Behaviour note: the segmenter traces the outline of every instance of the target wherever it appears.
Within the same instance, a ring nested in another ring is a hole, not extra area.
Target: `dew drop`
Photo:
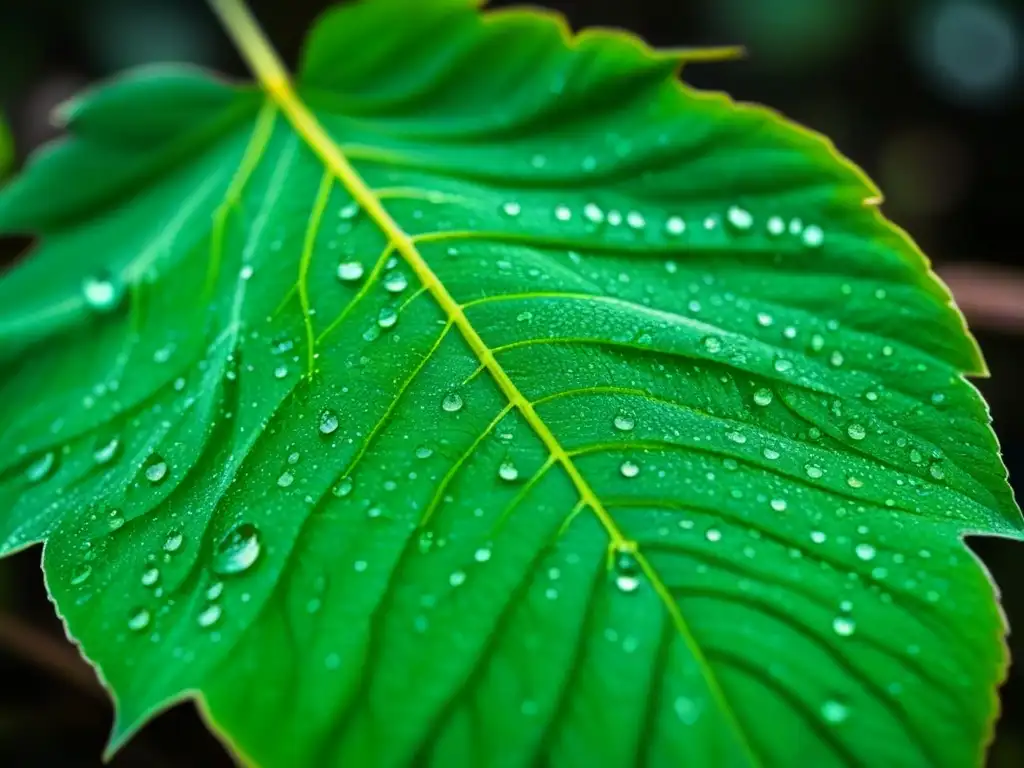
[[[726,438],[735,443],[741,445],[746,443],[748,438],[740,432],[736,431],[731,431],[726,433]]]
[[[150,460],[144,471],[144,475],[149,482],[154,485],[161,483],[168,476],[168,465],[160,456],[154,455]]]
[[[115,458],[120,448],[120,442],[117,438],[113,438],[108,441],[97,446],[94,452],[94,459],[97,464],[102,465],[107,464]]]
[[[466,575],[464,571],[456,570],[451,573],[449,577],[449,584],[453,587],[461,586],[466,581]]]
[[[613,424],[616,429],[623,432],[628,432],[633,430],[635,426],[635,419],[631,416],[624,413],[620,413],[613,419]]]
[[[450,413],[454,413],[460,411],[463,407],[464,404],[463,399],[458,393],[451,392],[446,395],[442,401],[442,406],[443,410]]]
[[[219,543],[214,553],[212,568],[214,572],[223,575],[237,574],[248,570],[259,558],[261,550],[260,538],[258,530],[255,526],[249,523],[240,523],[232,528]]]
[[[867,543],[860,543],[855,548],[855,553],[858,558],[863,561],[870,561],[875,557],[876,553],[875,547]]]
[[[218,622],[222,614],[222,609],[218,604],[208,605],[198,616],[197,622],[200,627],[207,628],[212,626]]]
[[[811,225],[805,228],[802,235],[802,240],[805,245],[810,248],[818,248],[824,243],[824,232],[819,226]]]
[[[929,467],[929,473],[934,479],[939,480],[943,480],[945,476],[944,472],[940,466],[936,464],[934,464]]]
[[[807,464],[804,468],[807,476],[813,479],[820,479],[823,475],[823,470],[816,465],[812,464]]]
[[[571,220],[572,216],[572,212],[570,208],[564,205],[560,205],[555,207],[554,213],[556,220],[563,222],[567,222]]]
[[[207,599],[212,601],[218,599],[223,592],[224,586],[223,582],[218,581],[213,583],[205,592]]]
[[[480,547],[474,554],[474,558],[477,562],[481,563],[489,561],[491,559],[492,553],[491,549],[484,547]]]
[[[285,470],[277,479],[277,485],[282,488],[290,487],[294,482],[295,478],[293,472]]]
[[[518,202],[512,201],[507,201],[502,206],[502,210],[504,214],[511,217],[515,217],[519,216],[522,210],[521,206]]]
[[[500,464],[498,471],[498,474],[501,479],[510,482],[515,482],[519,477],[519,472],[517,467],[510,461],[507,461]]]
[[[31,483],[37,483],[42,481],[48,477],[54,469],[56,465],[56,454],[52,452],[47,452],[33,462],[26,468],[25,473],[26,479]]]
[[[772,391],[766,388],[759,388],[754,394],[753,399],[756,405],[764,407],[770,405],[773,400],[773,395]]]
[[[119,305],[124,291],[107,275],[101,276],[92,276],[85,279],[82,285],[82,293],[87,306],[97,313],[104,313],[112,311]]]
[[[782,358],[777,358],[774,362],[773,366],[776,372],[783,373],[790,372],[793,368],[793,364],[790,360]]]
[[[629,460],[625,460],[620,466],[620,472],[623,477],[628,478],[634,478],[639,474],[640,470],[639,465]]]
[[[592,223],[599,224],[603,222],[605,217],[601,208],[596,204],[591,202],[586,204],[583,209],[583,214],[586,219]]]
[[[337,269],[337,275],[338,279],[344,282],[351,282],[356,281],[362,278],[365,270],[363,264],[360,262],[351,261],[340,263]]]
[[[770,501],[770,505],[773,510],[777,512],[783,512],[787,509],[788,505],[784,499],[773,499]]]
[[[813,543],[820,544],[824,543],[827,539],[827,535],[823,532],[819,531],[811,531],[810,537]]]
[[[722,532],[715,528],[711,528],[706,531],[705,536],[706,540],[712,543],[719,542],[722,538]]]
[[[120,510],[113,509],[109,512],[108,521],[107,519],[108,528],[112,531],[116,531],[123,527],[125,523],[125,519]]]
[[[128,628],[133,631],[139,632],[145,629],[149,626],[151,619],[151,615],[148,609],[142,608],[138,608],[131,613],[128,619]]]
[[[332,492],[335,497],[342,498],[346,497],[352,492],[354,484],[351,477],[343,477],[334,488]]]
[[[181,548],[183,541],[183,534],[178,531],[171,531],[168,535],[163,545],[164,552],[172,553],[176,552]]]
[[[838,635],[844,637],[850,636],[855,632],[856,624],[854,620],[846,616],[838,616],[833,619],[832,626],[834,632]]]
[[[640,587],[639,570],[638,564],[631,552],[621,551],[616,555],[614,563],[615,577],[615,585],[620,591],[628,594],[636,591]]]
[[[400,272],[390,272],[384,279],[384,287],[388,292],[397,294],[405,290],[408,286],[408,281],[404,273]]]
[[[849,708],[845,705],[835,700],[830,699],[824,702],[821,707],[821,714],[825,721],[832,724],[840,724],[849,718]]]
[[[786,232],[786,224],[782,217],[778,216],[773,216],[768,219],[766,227],[769,234],[773,236],[780,236]]]
[[[331,435],[339,428],[339,421],[338,417],[333,411],[325,410],[320,414],[319,428],[319,432],[324,435]]]
[[[665,230],[669,235],[678,237],[686,232],[686,223],[680,216],[673,216],[668,218],[665,225]]]
[[[287,377],[288,373],[288,368],[283,364],[274,369],[274,375],[275,379],[282,380]]]
[[[428,446],[420,446],[415,449],[415,454],[416,458],[421,459],[426,459],[431,457],[434,453],[433,449]]]
[[[359,212],[359,205],[355,202],[351,202],[339,210],[339,218],[343,220],[350,220],[356,217]]]
[[[92,573],[92,567],[86,563],[77,568],[70,580],[70,583],[74,586],[79,586],[88,580]]]
[[[640,230],[646,227],[646,219],[639,211],[630,211],[626,217],[626,221],[629,227],[638,230]]]
[[[154,567],[150,567],[144,571],[141,577],[141,584],[146,587],[152,587],[156,585],[160,578],[160,570]]]
[[[731,206],[727,212],[727,221],[736,229],[742,231],[748,230],[753,224],[753,216],[746,210],[737,206]]]
[[[712,354],[716,354],[720,352],[722,348],[722,342],[718,337],[712,336],[708,336],[703,339],[703,345],[708,352]]]
[[[858,440],[863,440],[866,436],[866,430],[862,424],[854,423],[849,425],[847,432],[851,439]]]
[[[384,307],[379,312],[377,321],[380,328],[385,329],[389,329],[395,326],[398,320],[398,314],[393,307]]]

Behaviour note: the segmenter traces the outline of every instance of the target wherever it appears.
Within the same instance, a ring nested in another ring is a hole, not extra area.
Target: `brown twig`
[[[958,304],[972,326],[1010,333],[1024,333],[1024,273],[1010,268],[986,264],[959,263],[947,265],[938,269],[939,274],[950,288]]]

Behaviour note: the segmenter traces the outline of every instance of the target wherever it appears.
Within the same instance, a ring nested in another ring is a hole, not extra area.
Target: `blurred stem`
[[[993,265],[971,263],[949,264],[938,271],[952,292],[958,305],[973,327],[1013,333],[1024,333],[1024,274],[1017,270]]]

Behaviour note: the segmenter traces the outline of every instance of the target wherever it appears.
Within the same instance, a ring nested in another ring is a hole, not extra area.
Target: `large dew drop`
[[[83,281],[82,288],[83,297],[88,307],[99,314],[109,312],[117,308],[123,295],[123,291],[120,286],[115,283],[113,279],[106,275],[88,277]]]
[[[240,523],[230,530],[217,546],[212,567],[213,571],[219,574],[228,575],[241,573],[252,567],[259,557],[261,550],[259,531],[255,526],[249,523]]]

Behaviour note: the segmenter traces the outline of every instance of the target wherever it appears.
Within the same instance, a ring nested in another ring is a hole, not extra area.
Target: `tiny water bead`
[[[626,217],[626,221],[629,227],[638,230],[642,229],[646,227],[646,219],[639,211],[630,211]]]
[[[635,426],[635,419],[627,414],[621,413],[616,415],[613,421],[613,424],[616,429],[623,432],[628,432],[633,430]]]
[[[807,464],[804,468],[806,473],[809,478],[815,479],[819,479],[823,476],[824,472],[819,466],[812,464]]]
[[[429,458],[433,455],[434,451],[431,447],[423,445],[416,448],[414,454],[418,459],[425,459]]]
[[[819,531],[811,531],[810,537],[813,542],[817,544],[821,544],[825,542],[828,536],[823,532]]]
[[[753,224],[753,216],[746,210],[737,206],[731,206],[727,212],[727,220],[732,226],[738,230],[743,231],[750,229]]]
[[[480,547],[474,554],[475,561],[481,563],[489,561],[491,559],[492,553],[491,549],[484,547]]]
[[[384,307],[379,311],[377,323],[381,329],[390,329],[394,327],[398,320],[398,314],[394,308],[390,307]]]
[[[773,395],[772,391],[766,388],[759,388],[754,394],[753,399],[755,404],[762,407],[770,405],[773,400]]]
[[[360,209],[358,204],[353,201],[343,207],[339,211],[339,218],[343,220],[350,220],[354,218],[358,215]]]
[[[354,484],[351,477],[343,477],[334,488],[332,492],[335,497],[342,498],[346,497],[352,492]]]
[[[620,465],[620,472],[623,477],[628,478],[635,478],[640,472],[640,466],[633,461],[627,460]]]
[[[129,614],[128,623],[128,628],[133,631],[139,632],[145,629],[149,626],[151,619],[151,615],[149,610],[145,608],[137,608]]]
[[[615,585],[620,591],[628,594],[636,591],[640,585],[639,573],[640,569],[635,557],[631,552],[621,551],[615,556],[614,564],[615,578]]]
[[[390,272],[384,279],[384,286],[387,291],[391,293],[400,293],[408,287],[408,281],[404,273],[400,272]]]
[[[150,567],[144,571],[141,577],[142,586],[149,587],[156,585],[160,577],[160,570],[154,567]]]
[[[858,558],[863,561],[870,561],[875,557],[876,553],[875,547],[866,543],[860,543],[855,548],[855,553]]]
[[[338,279],[344,282],[351,282],[359,280],[364,276],[365,268],[361,262],[353,261],[339,263],[337,270],[337,275]]]
[[[702,341],[704,347],[709,353],[714,354],[721,352],[722,348],[722,342],[718,337],[712,336],[704,337],[703,343]]]
[[[337,414],[329,410],[325,410],[320,414],[319,431],[322,435],[331,435],[339,428],[339,420]]]
[[[446,394],[442,401],[442,406],[443,410],[450,413],[454,413],[460,411],[464,404],[463,399],[457,392],[451,392]]]
[[[501,463],[498,470],[498,474],[501,479],[510,482],[516,481],[519,477],[519,472],[517,467],[510,461],[506,461]]]
[[[832,724],[839,724],[847,720],[849,716],[849,708],[840,702],[831,699],[824,702],[821,707],[821,714],[825,721]]]
[[[95,312],[102,313],[111,311],[119,305],[123,292],[119,286],[107,275],[89,277],[84,280],[82,286],[82,292],[86,305]]]
[[[685,233],[686,229],[686,223],[680,216],[673,216],[667,219],[665,226],[666,233],[672,236],[679,236]]]
[[[144,471],[145,478],[152,484],[156,485],[162,482],[168,476],[168,465],[160,456],[154,455],[150,460]]]
[[[838,635],[842,637],[848,637],[855,633],[856,625],[854,620],[846,616],[838,616],[833,619],[832,624],[833,631]]]
[[[86,563],[77,568],[70,579],[70,583],[74,586],[78,586],[86,582],[92,574],[92,567]]]
[[[42,481],[48,477],[54,469],[56,465],[56,454],[52,452],[47,452],[34,461],[26,468],[25,473],[26,479],[31,483],[37,483]]]
[[[824,242],[825,236],[821,227],[814,225],[810,225],[803,230],[802,238],[803,242],[807,247],[814,248],[820,247]]]
[[[591,202],[586,204],[583,209],[583,215],[588,221],[594,224],[599,224],[604,222],[604,213],[600,207],[596,204]]]
[[[213,604],[206,607],[197,617],[197,622],[200,627],[207,628],[212,626],[220,620],[222,613],[222,609],[218,604]]]
[[[722,538],[722,532],[715,528],[711,528],[706,531],[705,536],[706,540],[712,543],[718,543]]]
[[[214,582],[205,592],[207,599],[212,601],[218,599],[223,592],[224,586],[224,582]]]
[[[787,502],[783,499],[772,499],[770,502],[770,506],[774,511],[779,512],[785,512],[788,506]]]
[[[107,522],[109,530],[114,531],[118,530],[125,525],[125,519],[120,510],[112,509],[109,513]]]
[[[512,201],[507,201],[502,206],[502,210],[505,215],[512,217],[516,217],[520,215],[522,208],[518,202]]]
[[[120,448],[121,443],[117,438],[113,438],[107,441],[102,441],[97,445],[93,455],[95,462],[99,465],[105,465],[112,461],[116,456]]]
[[[164,551],[170,553],[177,552],[182,546],[184,539],[183,534],[180,532],[175,530],[170,532],[165,540],[163,547]]]
[[[783,218],[779,216],[773,216],[768,219],[766,228],[769,234],[773,236],[780,236],[786,232],[786,224]]]
[[[461,586],[466,581],[466,575],[464,571],[456,570],[449,575],[449,584],[453,587]]]
[[[249,569],[259,558],[261,551],[261,546],[259,532],[255,526],[249,523],[240,523],[233,527],[220,542],[215,550],[212,568],[215,573],[226,575],[241,573]]]
[[[277,485],[282,488],[290,487],[294,482],[295,478],[293,473],[289,471],[285,471],[277,478]]]
[[[794,367],[792,361],[784,358],[777,358],[773,364],[775,371],[781,373],[786,373],[792,371],[793,367]]]
[[[555,207],[554,213],[555,217],[558,221],[565,222],[571,221],[572,213],[571,209],[564,205],[560,205]]]

